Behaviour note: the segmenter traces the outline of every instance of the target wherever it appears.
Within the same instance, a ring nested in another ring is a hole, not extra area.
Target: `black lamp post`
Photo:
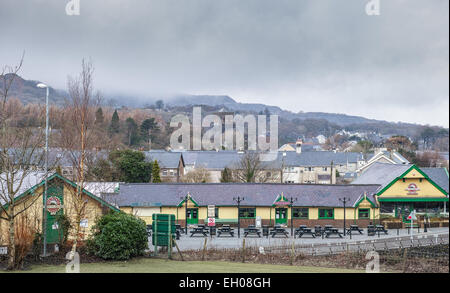
[[[297,202],[297,198],[295,198],[291,197],[289,203],[290,201],[291,217],[291,237],[294,235],[293,232],[294,234],[293,229],[293,204],[296,200]]]
[[[244,200],[243,196],[242,198],[238,196],[237,198],[233,198],[233,200],[237,202],[238,206],[238,238],[240,238],[240,205],[241,201],[245,201]]]
[[[189,197],[189,193],[184,197],[179,198],[182,200],[184,200],[185,206],[185,232],[186,236],[188,234],[187,221],[187,216],[188,218],[187,212],[187,208]]]
[[[344,212],[344,230],[343,233],[345,238],[346,234],[346,203],[351,199],[344,197],[343,198],[339,198],[339,201],[343,202]]]

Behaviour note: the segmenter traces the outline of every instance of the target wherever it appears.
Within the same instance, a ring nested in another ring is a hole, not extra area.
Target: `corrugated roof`
[[[360,197],[366,192],[371,201],[375,202],[373,196],[380,185],[323,185],[279,184],[235,183],[197,184],[183,184],[178,183],[168,184],[120,184],[120,189],[119,193],[115,199],[119,206],[175,206],[179,204],[185,196],[189,193],[194,201],[201,206],[213,204],[219,206],[232,206],[236,205],[232,198],[238,196],[246,198],[241,204],[244,206],[271,206],[274,200],[282,193],[288,198],[292,197],[297,198],[295,206],[313,206],[336,207],[343,206],[339,199],[344,196],[350,199],[349,206],[355,204]]]

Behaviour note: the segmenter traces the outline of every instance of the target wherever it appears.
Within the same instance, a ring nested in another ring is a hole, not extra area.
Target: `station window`
[[[215,218],[218,219],[219,217],[219,208],[216,207],[215,210]]]
[[[293,208],[292,214],[293,212],[293,218],[304,219],[308,219],[309,217],[309,209],[307,208]]]
[[[239,213],[240,218],[255,218],[256,214],[256,208],[240,208]]]
[[[319,209],[319,219],[334,219],[334,209]]]
[[[370,210],[368,209],[358,209],[358,218],[361,219],[369,219],[370,217]]]

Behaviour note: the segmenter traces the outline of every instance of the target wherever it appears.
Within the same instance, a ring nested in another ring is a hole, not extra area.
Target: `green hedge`
[[[117,260],[126,260],[136,256],[143,255],[146,248],[148,248],[148,240],[146,228],[146,223],[142,220],[134,216],[120,212],[111,212],[98,219],[93,229],[94,233],[88,243],[89,251],[94,254],[104,259]]]

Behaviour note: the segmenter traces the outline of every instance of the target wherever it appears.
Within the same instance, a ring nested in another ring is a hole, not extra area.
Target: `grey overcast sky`
[[[378,119],[445,126],[449,125],[449,0],[380,0],[380,16],[367,16],[365,7],[369,0],[87,0],[80,0],[80,16],[66,16],[65,7],[69,0],[0,0],[0,65],[16,64],[23,50],[26,55],[22,74],[24,78],[44,81],[57,88],[65,89],[67,76],[79,72],[82,57],[92,58],[95,68],[95,83],[97,88],[106,93],[124,93],[143,96],[158,94],[218,94],[229,95],[239,102],[255,102],[278,106],[291,111],[317,111],[349,114]]]

